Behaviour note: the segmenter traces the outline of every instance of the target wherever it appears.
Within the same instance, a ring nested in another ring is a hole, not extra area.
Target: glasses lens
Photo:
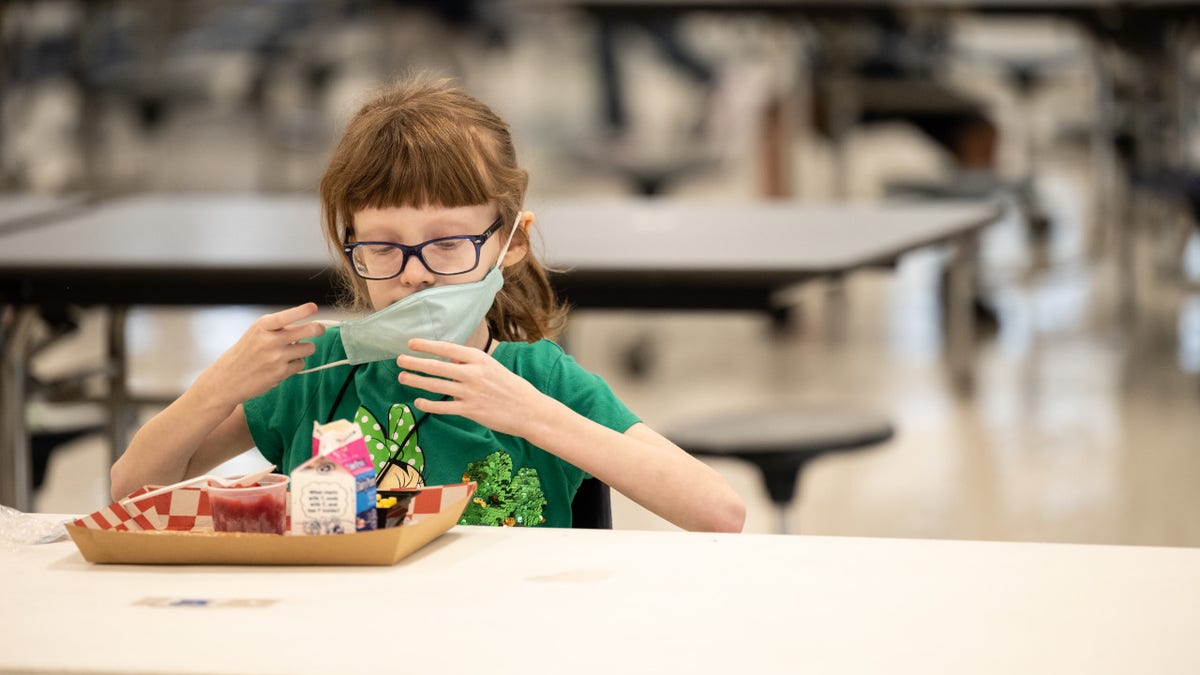
[[[403,259],[403,252],[395,247],[381,245],[359,245],[352,249],[352,260],[356,271],[359,275],[370,279],[383,278],[393,275],[400,269]]]
[[[474,270],[478,263],[479,250],[475,243],[468,238],[453,237],[429,241],[418,247],[427,269],[435,274],[446,275],[460,274]],[[398,275],[404,265],[405,254],[403,250],[395,246],[384,244],[361,244],[351,248],[351,258],[357,275],[367,279],[388,279]]]
[[[400,249],[385,245],[360,245],[353,248],[351,257],[356,271],[360,276],[370,279],[381,279],[395,276],[400,270],[403,264],[404,254]]]
[[[445,238],[424,243],[421,253],[429,269],[433,272],[439,274],[456,274],[471,271],[478,263],[478,249],[473,242],[465,238]]]

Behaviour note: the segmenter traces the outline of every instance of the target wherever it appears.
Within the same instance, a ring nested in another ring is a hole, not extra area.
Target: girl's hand
[[[318,323],[293,324],[314,314],[317,310],[316,303],[308,303],[260,317],[233,346],[224,352],[197,380],[192,389],[205,395],[211,401],[221,401],[231,406],[235,406],[268,391],[287,377],[304,369],[304,358],[314,353],[316,345],[302,340],[323,335],[326,327]]]
[[[523,422],[528,419],[542,394],[529,382],[510,371],[489,355],[480,350],[451,343],[414,338],[409,341],[409,349],[446,358],[450,362],[407,355],[398,356],[397,363],[402,370],[397,379],[401,384],[441,395],[450,395],[451,399],[439,401],[419,397],[413,404],[426,413],[459,415],[500,433],[521,436]]]

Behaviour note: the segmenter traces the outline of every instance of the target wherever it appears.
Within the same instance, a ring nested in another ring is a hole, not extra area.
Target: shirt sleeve
[[[618,433],[624,433],[641,420],[623,404],[603,378],[583,368],[551,340],[541,340],[533,343],[501,342],[494,353],[495,358],[511,371],[525,379],[543,393],[559,401],[578,414]],[[573,495],[583,479],[590,478],[588,473],[569,463],[561,461],[562,474],[569,487],[568,494]],[[532,448],[536,448],[522,439],[516,439]]]
[[[282,398],[285,381],[263,394],[247,401],[243,405],[246,421],[252,437],[258,450],[268,462],[281,467],[285,442],[279,429],[284,428],[279,424],[278,415],[281,411],[286,410],[286,406],[279,404]]]
[[[581,415],[604,426],[623,433],[641,420],[619,399],[604,379],[580,366],[573,357],[567,354],[556,344],[547,342],[552,350],[553,361],[546,378],[546,392]]]

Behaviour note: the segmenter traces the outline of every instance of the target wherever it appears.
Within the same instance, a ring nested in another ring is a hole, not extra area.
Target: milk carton
[[[291,474],[291,534],[333,534],[376,529],[377,520],[374,466],[359,427],[348,420],[337,420],[324,425],[314,422],[313,441],[313,457],[296,467]]]

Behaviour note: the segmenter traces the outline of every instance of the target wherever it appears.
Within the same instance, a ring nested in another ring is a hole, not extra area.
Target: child
[[[572,496],[589,473],[660,516],[688,530],[741,531],[745,514],[743,502],[717,473],[639,421],[598,377],[583,370],[552,341],[564,318],[543,268],[529,248],[534,214],[521,210],[529,176],[518,166],[507,125],[483,104],[446,83],[416,80],[387,89],[358,110],[333,154],[320,186],[325,236],[341,255],[340,269],[353,305],[375,313],[328,330],[319,322],[302,322],[318,310],[313,302],[263,316],[178,399],[141,428],[112,470],[112,495],[119,499],[143,484],[165,484],[202,473],[254,446],[286,473],[310,456],[313,423],[345,418],[356,421],[366,436],[384,487],[485,480],[500,489],[467,511],[465,522],[570,526]]]

